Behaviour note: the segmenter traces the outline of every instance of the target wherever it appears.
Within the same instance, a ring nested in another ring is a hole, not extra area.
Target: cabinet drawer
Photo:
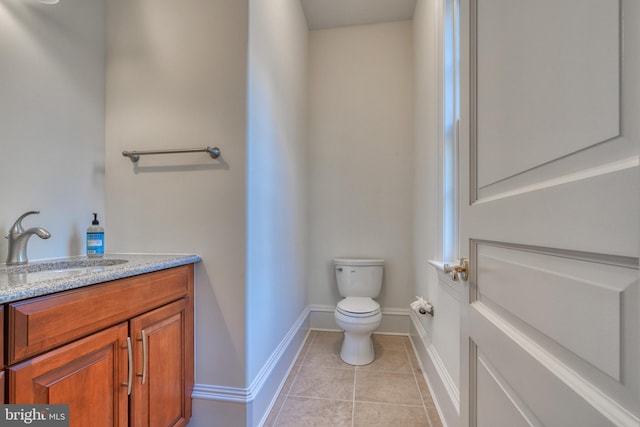
[[[125,320],[160,306],[189,294],[193,286],[193,264],[187,265],[95,285],[9,304],[7,316],[8,322],[8,349],[7,364],[11,364]]]

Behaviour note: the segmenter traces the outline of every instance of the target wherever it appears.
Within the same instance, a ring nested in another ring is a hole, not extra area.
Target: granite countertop
[[[86,286],[160,270],[201,261],[201,257],[197,255],[169,254],[107,254],[102,258],[72,257],[48,260],[33,261],[21,266],[9,266],[0,263],[0,304]]]

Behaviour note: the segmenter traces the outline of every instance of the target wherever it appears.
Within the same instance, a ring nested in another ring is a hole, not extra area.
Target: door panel
[[[640,340],[638,332],[640,313],[638,254],[640,247],[640,182],[638,149],[640,145],[640,61],[627,53],[640,51],[640,2],[629,0],[461,0],[460,255],[470,257],[469,298],[461,312],[461,426],[640,426]]]
[[[483,187],[610,139],[619,135],[620,13],[617,1],[551,0],[531,2],[507,0],[477,1],[477,137],[477,142],[482,148],[478,152],[478,186]]]
[[[483,390],[484,366],[493,366],[496,372],[510,388],[504,391],[508,399],[521,402],[522,408],[534,416],[541,424],[531,423],[531,425],[574,427],[605,427],[619,425],[633,425],[634,419],[610,401],[598,399],[596,388],[584,381],[582,377],[552,356],[545,348],[538,345],[516,328],[478,301],[470,314],[473,335],[471,376],[478,385],[477,392],[472,391],[470,396],[472,401],[477,402],[477,421],[485,414],[503,411],[491,401],[480,399],[478,395]],[[613,420],[608,419],[602,412],[607,412],[611,417],[624,424],[618,424]],[[505,424],[493,427],[511,427]]]
[[[637,285],[637,272],[630,259],[619,257],[617,265],[614,258],[588,260],[564,251],[546,252],[542,248],[518,247],[511,245],[493,245],[487,242],[476,242],[476,253],[478,267],[475,284],[475,300],[494,304],[604,372],[619,382],[623,349],[621,347],[621,329],[624,325],[623,310],[637,313],[637,308],[632,305],[622,307],[623,291]]]

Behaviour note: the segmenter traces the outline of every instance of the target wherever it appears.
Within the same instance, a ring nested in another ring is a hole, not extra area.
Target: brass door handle
[[[459,265],[453,266],[448,265],[450,264],[444,264],[444,271],[451,274],[453,281],[458,281],[460,278],[463,282],[468,280],[468,276],[469,260],[466,258],[462,258]]]

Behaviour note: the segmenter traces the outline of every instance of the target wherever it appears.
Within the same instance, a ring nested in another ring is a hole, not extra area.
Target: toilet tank
[[[375,298],[380,294],[382,283],[384,260],[378,259],[357,259],[335,258],[334,265],[338,289],[341,296],[346,297],[350,296]]]

